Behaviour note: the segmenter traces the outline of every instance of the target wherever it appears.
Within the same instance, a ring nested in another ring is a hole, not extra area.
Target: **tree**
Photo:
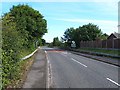
[[[77,47],[80,47],[80,41],[89,41],[94,40],[98,37],[101,37],[102,34],[101,29],[100,30],[98,26],[91,23],[89,23],[89,24],[81,26],[75,29],[73,28],[69,28],[65,31],[63,36],[64,36],[63,40],[67,42],[68,46],[70,46],[72,41],[75,41]]]
[[[58,37],[54,37],[56,38],[53,38],[53,43],[52,41],[53,46],[60,46],[60,43],[62,42],[60,42]]]
[[[74,41],[75,30],[72,26],[71,28],[66,29],[66,31],[65,31],[63,36],[65,37],[63,38],[62,38],[66,43],[69,47],[70,46],[72,41],[73,39]]]
[[[100,38],[102,40],[106,40],[107,39],[109,35],[105,33],[101,35]]]
[[[81,32],[80,31],[81,36],[82,37],[80,37],[82,41],[89,41],[97,39],[96,38],[101,36],[102,35],[101,28],[100,30],[98,26],[91,23],[90,23],[86,25],[83,25],[83,26],[79,28]]]
[[[46,44],[46,40],[44,39],[42,39],[42,45],[45,45]]]
[[[41,14],[41,13],[38,12],[40,11],[35,10],[31,7],[30,7],[27,5],[17,5],[19,6],[14,6],[11,8],[9,13],[14,17],[13,21],[16,22],[17,30],[21,32],[23,36],[23,37],[25,40],[25,46],[28,46],[29,49],[30,45],[34,45],[31,43],[33,42],[35,43],[38,38],[42,38],[42,37],[46,32],[47,34],[47,28],[46,30],[47,26],[47,22],[46,21]]]

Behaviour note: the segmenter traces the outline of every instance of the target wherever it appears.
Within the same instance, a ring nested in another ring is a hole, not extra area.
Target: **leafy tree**
[[[58,37],[54,37],[56,38],[53,38],[53,43],[52,41],[53,46],[60,46],[60,43],[62,42],[60,42]]]
[[[14,18],[13,21],[16,22],[17,26],[17,30],[18,30],[23,34],[23,38],[25,38],[25,42],[27,42],[23,44],[27,44],[25,46],[33,45],[32,42],[35,43],[37,39],[42,37],[46,32],[47,34],[47,28],[46,30],[47,26],[47,23],[45,19],[43,17],[39,12],[40,11],[35,10],[27,5],[20,5],[16,6],[13,6],[10,10],[11,16],[15,17]]]
[[[89,23],[89,24],[81,26],[75,29],[73,28],[69,28],[65,31],[63,36],[64,36],[63,40],[67,42],[68,46],[70,46],[72,41],[75,41],[77,47],[80,47],[80,41],[89,41],[94,40],[98,37],[101,37],[102,34],[101,29],[100,30],[98,26],[91,23]]]
[[[109,35],[105,33],[101,35],[100,38],[102,40],[106,40],[107,39]]]
[[[46,44],[46,40],[44,39],[42,39],[42,45],[45,45]]]
[[[102,35],[101,28],[100,30],[98,26],[91,23],[90,23],[86,25],[83,25],[83,26],[79,28],[81,32],[80,31],[81,36],[81,40],[85,41],[89,41],[94,40],[98,37],[100,37]]]
[[[74,40],[75,29],[72,27],[67,29],[66,28],[66,32],[65,30],[63,37],[64,35],[64,38],[62,38],[66,43],[69,47],[70,46],[72,41],[73,40]]]

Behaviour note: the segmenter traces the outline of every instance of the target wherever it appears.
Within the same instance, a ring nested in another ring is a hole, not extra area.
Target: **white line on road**
[[[47,54],[47,51],[44,52]]]
[[[76,62],[85,67],[87,67],[87,66],[74,59],[72,57],[71,59]]]
[[[47,52],[46,50],[45,52],[46,56],[48,63],[49,63]]]
[[[68,56],[62,53],[59,53],[62,55],[66,57]]]
[[[118,86],[120,86],[120,84],[118,84],[118,83],[114,81],[109,78],[105,78]]]
[[[49,63],[50,63],[48,59],[47,52],[48,51],[45,51],[47,62],[47,77],[46,84],[46,88],[49,88],[50,84],[49,86]]]
[[[53,83],[52,78],[52,71],[50,61],[48,57],[47,51],[45,51],[47,62],[47,75],[46,88],[50,88],[50,87],[52,84]]]
[[[62,52],[62,54],[66,54],[65,55],[69,53],[67,52]]]

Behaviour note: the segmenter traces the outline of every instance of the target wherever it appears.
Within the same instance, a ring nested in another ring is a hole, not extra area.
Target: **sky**
[[[120,0],[85,0],[73,0],[75,1],[70,0],[66,0],[66,3],[65,0],[56,0],[58,1],[52,0],[44,0],[44,2],[39,0],[23,0],[25,1],[20,0],[14,1],[16,0],[5,0],[7,1],[2,1],[2,3],[0,5],[2,4],[2,14],[9,12],[9,9],[12,8],[13,5],[23,4],[27,4],[36,10],[37,10],[45,17],[43,18],[47,20],[47,25],[48,33],[47,33],[42,37],[48,42],[52,42],[54,37],[62,37],[66,29],[71,27],[76,28],[83,25],[90,23],[92,23],[96,25],[101,29],[103,33],[107,33],[109,36],[111,33],[118,32],[118,1]]]

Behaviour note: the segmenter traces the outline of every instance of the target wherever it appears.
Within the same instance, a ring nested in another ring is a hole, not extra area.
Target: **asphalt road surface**
[[[65,51],[58,49],[56,49],[44,47],[42,49],[46,51],[48,61],[50,62],[51,70],[51,72],[52,82],[50,86],[54,87],[55,88],[119,88],[120,86],[120,84],[118,82],[118,69],[120,69],[116,66],[102,62],[88,58],[81,56],[73,54],[67,51]]]

